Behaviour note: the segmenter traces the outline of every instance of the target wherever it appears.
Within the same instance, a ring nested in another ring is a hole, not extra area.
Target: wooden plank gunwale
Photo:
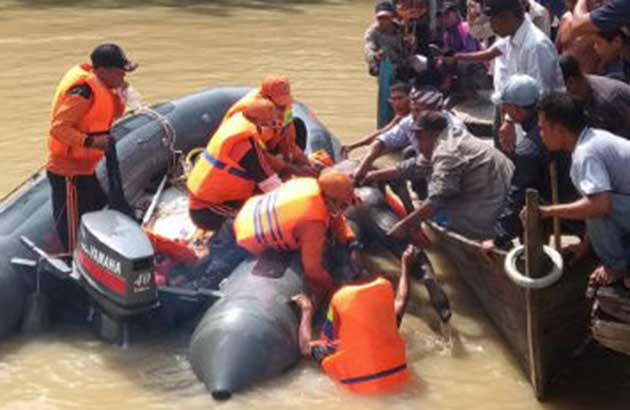
[[[496,250],[488,254],[482,250],[481,244],[433,223],[427,223],[426,231],[432,242],[429,252],[447,260],[455,269],[457,274],[475,293],[486,313],[507,342],[532,385],[536,396],[540,400],[544,399],[554,378],[564,369],[578,347],[582,345],[588,333],[588,320],[592,303],[584,297],[588,276],[597,263],[594,259],[590,259],[574,267],[565,268],[562,278],[555,284],[548,288],[532,291],[534,295],[530,301],[530,320],[536,323],[534,332],[528,332],[527,298],[526,291],[511,281],[503,269],[506,252]],[[532,365],[536,370],[536,377],[532,380]]]

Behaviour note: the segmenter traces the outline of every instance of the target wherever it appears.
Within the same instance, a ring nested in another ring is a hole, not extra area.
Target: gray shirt
[[[384,50],[384,58],[389,58],[394,65],[399,64],[402,60],[403,50],[402,35],[397,28],[393,33],[385,33],[379,29],[377,23],[373,23],[366,32],[364,38],[364,56],[366,61],[370,66],[379,64],[375,57],[376,52],[380,50]]]
[[[586,113],[589,119],[589,126],[606,130],[630,140],[630,86],[622,82],[607,77],[592,75],[587,75],[586,78],[593,92],[593,98],[585,108]]]
[[[428,200],[434,209],[444,212],[447,216],[449,229],[471,238],[480,240],[493,238],[495,234],[494,225],[509,189],[514,167],[511,161],[498,150],[468,133],[454,137],[450,134],[440,136],[430,160],[419,155],[413,170],[408,168],[403,174],[407,177],[419,178],[428,177]]]
[[[627,168],[630,163],[630,142],[620,137],[603,130],[591,128],[585,128],[579,136],[576,147],[572,154],[572,162],[570,174],[574,185],[580,194],[586,196],[604,192],[610,192],[620,194],[630,195],[630,173]]]

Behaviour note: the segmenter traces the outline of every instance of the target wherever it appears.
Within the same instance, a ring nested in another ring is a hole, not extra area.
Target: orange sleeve
[[[326,226],[320,222],[306,222],[295,233],[300,245],[303,268],[305,277],[309,285],[324,293],[332,289],[333,283],[330,275],[325,269],[322,262],[325,248],[326,238]]]
[[[356,240],[356,236],[348,222],[346,216],[342,214],[335,218],[331,218],[330,229],[335,238],[338,241],[343,244],[348,244],[355,240]]]
[[[86,134],[78,130],[79,123],[89,110],[93,100],[77,95],[73,95],[67,97],[62,103],[51,121],[50,135],[62,143],[75,147],[84,145]]]

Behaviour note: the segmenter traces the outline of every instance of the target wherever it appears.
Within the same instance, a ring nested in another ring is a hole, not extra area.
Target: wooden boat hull
[[[481,248],[481,244],[433,224],[428,224],[427,234],[432,240],[431,253],[448,262],[473,291],[481,303],[485,311],[507,342],[531,383],[536,397],[540,400],[544,399],[552,382],[587,336],[591,302],[585,298],[588,276],[596,264],[594,260],[587,261],[574,268],[566,269],[560,280],[550,287],[538,290],[527,290],[518,286],[509,279],[503,268],[506,253],[497,251],[488,256]]]

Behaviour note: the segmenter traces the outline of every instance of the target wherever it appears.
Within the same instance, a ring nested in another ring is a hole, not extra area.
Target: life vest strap
[[[248,180],[251,180],[250,176],[245,172],[227,165],[208,152],[207,150],[203,150],[203,158],[214,167],[221,170],[225,170],[230,174],[237,177]]]
[[[387,370],[376,373],[369,375],[362,376],[351,378],[344,379],[340,380],[341,383],[349,385],[357,384],[366,382],[389,376],[407,369],[407,364],[405,363],[401,365]]]

